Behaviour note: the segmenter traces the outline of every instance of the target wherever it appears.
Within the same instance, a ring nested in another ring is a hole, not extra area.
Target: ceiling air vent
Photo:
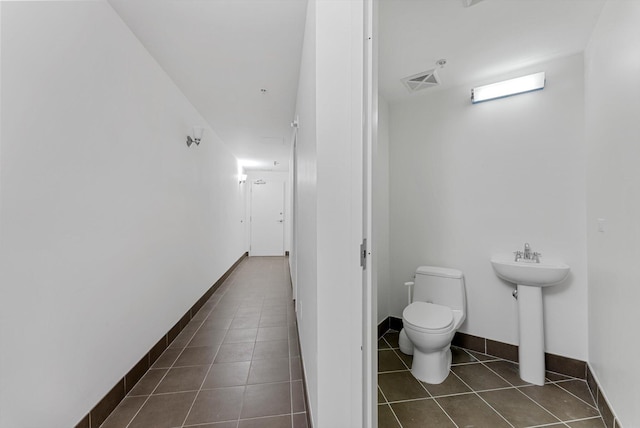
[[[440,84],[440,80],[437,74],[436,69],[432,69],[415,75],[404,78],[402,81],[410,92],[415,92],[420,90],[429,88]]]

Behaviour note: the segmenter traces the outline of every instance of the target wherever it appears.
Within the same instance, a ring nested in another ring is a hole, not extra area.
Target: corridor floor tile
[[[158,428],[169,428],[181,426],[196,396],[197,392],[180,393],[166,394],[150,396],[133,420],[128,426],[130,428],[147,428],[151,427]]]
[[[198,391],[209,369],[209,366],[195,366],[193,367],[182,367],[170,369],[163,379],[154,391],[154,394],[188,391]]]
[[[120,428],[126,426],[133,418],[141,408],[147,399],[146,395],[137,397],[125,397],[118,407],[105,421],[101,426],[103,428]]]
[[[287,259],[282,257],[251,257],[244,260],[203,306],[103,424],[101,428],[252,428],[308,428],[302,370]]]
[[[244,393],[244,386],[223,388],[200,391],[192,407],[186,420],[186,424],[199,424],[213,422],[230,421],[239,417],[242,404],[242,397]]]
[[[292,416],[288,415],[284,415],[282,416],[276,416],[260,418],[252,419],[245,419],[239,421],[238,428],[291,428],[292,420]]]
[[[290,382],[285,382],[281,383],[275,383],[252,385],[248,385],[246,389],[242,411],[241,418],[247,418],[287,414],[291,414],[291,387]]]

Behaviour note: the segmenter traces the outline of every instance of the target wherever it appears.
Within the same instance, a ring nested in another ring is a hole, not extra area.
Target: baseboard
[[[300,337],[297,320],[297,314],[296,317],[296,330],[298,338],[298,351],[300,358],[302,369],[302,377],[304,396],[306,414],[307,426],[309,428],[313,428],[313,420],[309,403],[309,398],[307,385],[306,378],[306,370],[303,358],[302,357],[301,344],[299,339]]]
[[[608,428],[623,428],[613,411],[600,387],[598,379],[593,373],[588,363],[587,365],[587,379],[586,377],[587,384],[596,403],[604,422],[605,426]]]
[[[518,346],[464,333],[456,332],[452,342],[453,345],[466,349],[498,357],[509,361],[518,362]],[[583,361],[548,353],[545,353],[545,362],[547,370],[573,377],[587,380],[587,364]],[[382,337],[381,329],[384,325],[388,325],[390,329],[398,331],[402,329],[402,319],[395,317],[389,317],[378,325],[378,337]]]
[[[297,348],[300,359],[302,371],[302,377],[301,375],[303,386],[304,398],[306,414],[306,420],[308,428],[313,428],[311,413],[311,410],[309,404],[309,399],[306,378],[306,370],[303,358],[302,357],[301,345],[299,339],[300,337],[297,320],[297,314],[295,314],[296,320],[295,326],[298,339],[297,344]],[[291,274],[291,269],[289,265],[289,278],[291,287],[293,288],[293,280]],[[296,310],[296,299],[293,299],[293,303],[294,311]],[[286,251],[284,256],[289,257],[289,251]]]
[[[81,421],[77,424],[75,428],[98,428],[125,397],[126,395],[143,376],[201,308],[243,260],[249,255],[246,251],[192,306],[176,323],[140,360],[124,377],[120,379],[112,389],[105,395]]]

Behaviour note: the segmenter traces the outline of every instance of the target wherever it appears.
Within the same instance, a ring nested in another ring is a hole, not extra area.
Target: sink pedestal
[[[544,332],[543,313],[542,288],[552,286],[563,282],[569,274],[570,267],[563,263],[553,263],[527,262],[506,260],[501,258],[492,258],[491,263],[497,275],[503,279],[517,285],[517,292],[519,320],[519,363],[520,377],[525,381],[537,385],[543,385],[545,378]]]
[[[517,285],[518,312],[519,314],[519,370],[521,379],[527,382],[537,385],[544,385],[545,375],[544,334],[543,312],[542,287],[522,285]]]

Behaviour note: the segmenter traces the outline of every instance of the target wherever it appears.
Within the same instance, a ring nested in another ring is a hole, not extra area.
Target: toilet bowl
[[[442,383],[448,375],[451,365],[451,354],[450,345],[455,333],[465,319],[466,298],[462,272],[451,269],[432,267],[421,267],[417,270],[415,283],[407,283],[413,289],[413,293],[409,293],[411,303],[403,311],[403,328],[400,333],[399,344],[401,352],[414,356],[411,371],[414,377],[421,381],[432,384]]]

